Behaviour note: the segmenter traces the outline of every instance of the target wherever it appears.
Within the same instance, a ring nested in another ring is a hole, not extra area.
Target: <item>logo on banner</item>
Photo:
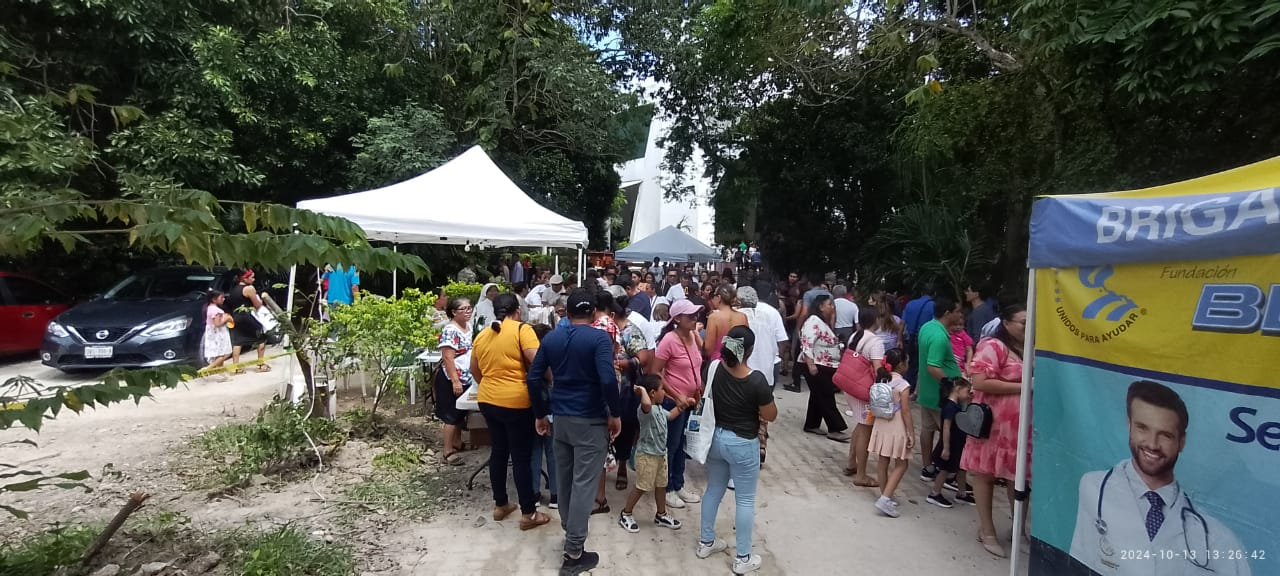
[[[1064,327],[1083,341],[1091,343],[1103,343],[1123,335],[1137,322],[1145,310],[1140,310],[1138,304],[1128,296],[1116,292],[1107,286],[1107,281],[1114,275],[1114,267],[1104,266],[1078,268],[1075,281],[1064,281],[1060,271],[1055,270],[1055,298],[1057,317]],[[1072,304],[1087,300],[1083,308],[1075,309]],[[1064,289],[1075,294],[1064,302]]]

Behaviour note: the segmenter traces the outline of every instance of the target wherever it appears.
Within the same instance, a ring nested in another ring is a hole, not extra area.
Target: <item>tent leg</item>
[[[581,245],[578,247],[577,262],[577,274],[579,287],[584,280],[584,260],[583,251]]]
[[[1035,268],[1029,268],[1028,291],[1026,308],[1027,322],[1025,330],[1022,383],[1020,398],[1020,412],[1015,473],[1014,531],[1009,576],[1017,576],[1022,539],[1021,535],[1024,529],[1024,511],[1030,503],[1025,495],[1027,490],[1027,448],[1031,424],[1027,415],[1031,413],[1032,399],[1033,370],[1035,347],[1035,321],[1036,287]]]
[[[292,322],[297,267],[296,264],[290,267],[288,287],[288,291],[286,297],[286,313],[287,321]],[[286,397],[287,388],[293,385],[294,371],[294,366],[297,360],[291,357],[289,360],[285,381],[280,392],[280,397]]]
[[[560,274],[559,263],[559,257],[557,253],[554,258],[554,269],[553,274],[557,274],[556,275]]]
[[[398,270],[395,268],[393,268],[393,276],[392,295],[393,299],[398,293],[397,289],[398,277]],[[393,244],[393,251],[398,253],[398,244]]]

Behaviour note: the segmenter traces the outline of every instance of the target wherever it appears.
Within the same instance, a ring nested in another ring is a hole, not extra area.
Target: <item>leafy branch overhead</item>
[[[76,171],[101,164],[100,153],[89,138],[62,133],[52,125],[52,110],[45,103],[29,97],[25,103],[11,101],[0,105],[5,117],[0,122],[0,148],[11,152],[0,156],[0,257],[21,257],[43,248],[46,242],[56,242],[68,253],[105,235],[122,235],[131,248],[178,254],[189,263],[202,265],[257,266],[281,270],[295,264],[347,263],[370,271],[396,269],[423,276],[429,271],[420,258],[369,246],[361,229],[349,221],[267,202],[220,201],[208,192],[183,186],[170,177],[117,170],[118,197],[98,200],[60,183],[72,180]],[[231,231],[232,216],[241,222],[243,232]]]

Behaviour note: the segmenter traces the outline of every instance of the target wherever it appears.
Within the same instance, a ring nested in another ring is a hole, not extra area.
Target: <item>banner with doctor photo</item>
[[[1280,158],[1217,175],[1147,190],[1041,199],[1033,209],[1031,250],[1034,339],[1032,409],[1031,576],[1101,575],[1280,575],[1280,254]]]

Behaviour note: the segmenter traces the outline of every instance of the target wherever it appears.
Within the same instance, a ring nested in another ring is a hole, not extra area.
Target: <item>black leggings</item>
[[[638,439],[639,421],[633,409],[628,417],[625,416],[621,418],[621,430],[619,435],[613,442],[614,451],[619,465],[618,474],[624,476],[627,474],[626,467],[633,448]]]
[[[841,432],[847,429],[847,425],[836,402],[835,394],[837,390],[832,381],[836,369],[817,364],[817,375],[807,374],[807,380],[810,389],[804,429],[816,429],[825,421],[828,434]],[[808,371],[808,367],[797,365],[796,369]]]
[[[512,409],[480,402],[479,407],[489,429],[492,446],[489,465],[490,478],[495,506],[501,507],[509,503],[507,491],[507,466],[510,459],[522,515],[535,513],[537,503],[533,486],[531,458],[535,425],[535,420],[532,409]]]

